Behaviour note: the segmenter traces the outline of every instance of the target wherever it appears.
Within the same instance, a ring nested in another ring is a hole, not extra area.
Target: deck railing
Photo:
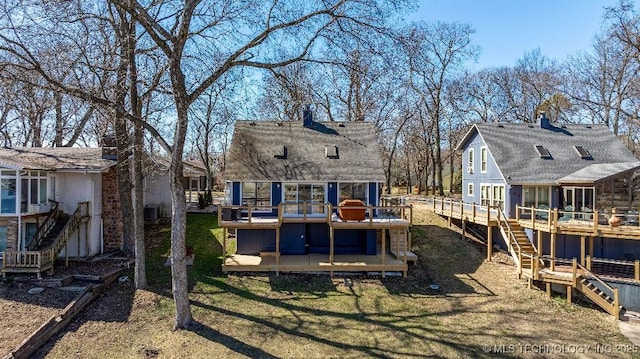
[[[61,212],[59,208],[59,203],[55,201],[50,201],[53,205],[51,210],[48,214],[44,221],[38,228],[36,232],[31,239],[26,245],[26,248],[31,251],[35,250],[40,246],[43,239],[44,239],[55,224]]]
[[[2,265],[3,269],[11,268],[16,269],[32,269],[38,273],[44,271],[52,266],[56,255],[62,248],[66,246],[71,236],[77,229],[82,218],[88,216],[89,202],[80,202],[73,215],[68,220],[63,228],[56,237],[51,245],[46,248],[36,251],[5,251],[3,254],[3,260]]]
[[[411,225],[413,222],[413,211],[411,205],[361,206],[334,206],[329,203],[320,204],[311,202],[293,203],[282,203],[277,206],[256,206],[218,205],[218,223],[241,222],[249,224],[260,223],[265,223],[260,219],[272,218],[278,221],[273,224],[280,224],[284,222],[311,221],[317,221],[329,223],[333,220],[334,211],[339,208],[347,210],[365,210],[365,219],[358,222],[365,223],[367,222],[372,223],[377,219],[387,220],[398,219],[407,220]]]
[[[633,282],[640,283],[640,260],[631,261],[621,260],[617,260],[587,256],[585,259],[585,265],[587,269],[591,271],[595,271],[594,267],[598,265],[605,266],[612,268],[612,273],[632,273]],[[601,273],[601,275],[607,275],[607,273]]]
[[[524,273],[524,269],[530,271],[530,277],[533,279],[538,279],[540,258],[539,260],[538,254],[524,253],[517,240],[509,222],[508,219],[502,210],[496,208],[497,214],[497,220],[503,235],[507,240],[508,252],[517,260],[518,270],[518,274],[521,275]],[[523,264],[523,258],[528,258],[529,267],[525,268]],[[533,247],[535,252],[537,253],[537,250]]]

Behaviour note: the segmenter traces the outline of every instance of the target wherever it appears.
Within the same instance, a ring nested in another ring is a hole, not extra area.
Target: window
[[[544,159],[549,159],[552,157],[549,151],[544,146],[540,145],[536,145],[534,146],[540,157]]]
[[[538,208],[542,205],[549,206],[550,201],[549,196],[550,192],[550,188],[547,186],[531,186],[529,187],[523,187],[523,206],[528,207],[533,207]]]
[[[5,226],[0,226],[0,253],[6,251],[8,239],[7,238],[7,227]]]
[[[474,171],[474,149],[472,148],[470,148],[468,152],[468,162],[467,173],[472,174]]]
[[[468,185],[468,189],[467,194],[468,196],[473,197],[474,195],[474,185],[473,183],[469,183]]]
[[[487,149],[486,147],[482,147],[481,150],[481,172],[483,173],[487,172]]]
[[[242,182],[242,205],[251,206],[264,206],[266,207],[271,206],[271,182]],[[270,210],[269,208],[264,210]]]
[[[324,214],[325,192],[325,184],[302,184],[291,183],[284,185],[284,201],[285,205],[284,212],[287,214]]]
[[[499,207],[500,209],[504,210],[505,198],[505,189],[504,185],[495,185],[491,188],[493,189],[492,198],[492,205],[495,206]]]
[[[483,206],[489,206],[491,202],[491,196],[490,198],[491,192],[491,186],[489,185],[482,185],[480,186],[481,194],[481,199],[480,204]]]
[[[44,171],[27,171],[21,177],[21,212],[25,213],[29,212],[28,204],[42,204],[47,202],[47,173]]]
[[[368,183],[364,182],[359,183],[339,183],[339,203],[346,199],[358,199],[362,201],[367,205],[367,193]]]
[[[17,181],[15,177],[15,171],[13,171],[13,178],[0,178],[0,199],[0,214],[16,214],[16,196],[17,194],[16,189]],[[2,175],[3,176],[7,173],[3,171]]]
[[[582,146],[573,146],[576,151],[577,151],[581,158],[582,159],[593,159],[590,153]]]

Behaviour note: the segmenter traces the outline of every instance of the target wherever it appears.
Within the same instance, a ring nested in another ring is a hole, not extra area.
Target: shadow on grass
[[[233,351],[251,358],[278,358],[270,354],[261,349],[239,340],[226,334],[220,332],[201,323],[196,322],[191,330],[191,331],[212,342],[215,342],[223,345]],[[216,356],[212,354],[212,358]]]

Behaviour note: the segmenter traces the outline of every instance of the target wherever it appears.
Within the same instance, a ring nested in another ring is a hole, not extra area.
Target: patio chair
[[[561,217],[558,218],[558,221],[568,221],[574,218],[574,210],[573,206],[568,205],[570,206],[564,206],[564,210]]]
[[[537,207],[538,210],[540,210],[540,211],[536,211],[536,218],[546,220],[548,220],[549,216],[549,211],[548,213],[549,207],[546,205],[542,204]]]
[[[585,213],[582,214],[582,219],[586,221],[591,221],[592,219],[593,218],[591,213],[593,212],[592,209],[591,209],[587,207],[581,207],[581,211]]]
[[[637,226],[639,224],[639,220],[638,215],[639,215],[638,211],[628,211],[626,217],[626,218],[627,225],[633,226]]]

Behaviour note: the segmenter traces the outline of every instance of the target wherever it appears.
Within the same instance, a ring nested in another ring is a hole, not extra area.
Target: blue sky
[[[474,43],[482,48],[477,64],[472,67],[477,69],[485,67],[512,66],[527,51],[539,48],[544,56],[561,60],[581,50],[589,50],[593,37],[600,29],[605,6],[614,6],[618,0],[471,0],[419,0],[419,9],[407,19],[412,21],[421,20],[428,22],[439,21],[451,22],[455,21],[469,23],[476,31],[473,38]]]

